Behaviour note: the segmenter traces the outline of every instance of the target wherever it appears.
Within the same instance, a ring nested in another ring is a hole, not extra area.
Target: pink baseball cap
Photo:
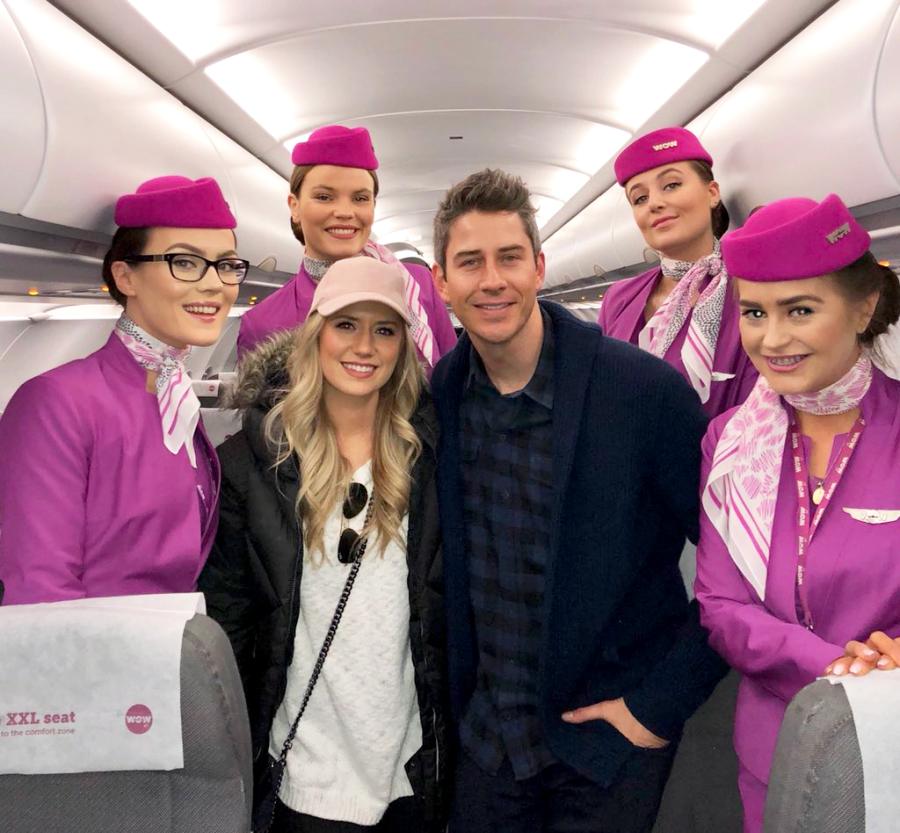
[[[367,129],[363,127],[350,128],[340,125],[330,125],[315,130],[305,142],[300,142],[295,145],[292,152],[292,161],[294,165],[310,165],[327,164],[337,166],[375,170],[379,167],[370,135]]]
[[[721,242],[722,257],[729,275],[752,281],[777,281],[801,279],[829,274],[849,265],[868,251],[871,237],[856,220],[839,197],[832,193],[819,203],[807,198],[787,198],[769,204],[754,212],[742,227],[725,235]]]
[[[148,227],[201,228],[235,229],[236,221],[215,179],[206,177],[194,180],[181,176],[172,175],[154,178],[141,184],[134,193],[121,196],[115,206],[115,223],[120,227],[137,228]]]
[[[405,322],[411,323],[412,319],[406,299],[406,282],[403,267],[396,264],[389,264],[367,256],[357,256],[337,261],[327,270],[319,282],[310,307],[310,312],[317,311],[324,316],[330,316],[350,305],[364,301],[374,301],[385,304],[399,314]]]
[[[645,171],[670,163],[689,160],[703,161],[712,166],[713,159],[693,133],[679,126],[670,126],[653,131],[635,140],[619,153],[615,161],[614,168],[617,181],[622,187],[634,176]]]

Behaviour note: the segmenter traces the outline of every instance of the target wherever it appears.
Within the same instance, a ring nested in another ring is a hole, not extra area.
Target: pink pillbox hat
[[[349,128],[339,125],[330,125],[315,130],[306,141],[297,143],[293,148],[292,161],[294,165],[311,165],[324,164],[370,170],[377,170],[378,164],[369,132],[363,127]]]
[[[779,281],[815,277],[832,273],[854,262],[869,249],[870,238],[837,195],[831,194],[820,203],[808,198],[787,198],[768,204],[754,213],[742,227],[725,235],[721,242],[722,257],[729,275],[752,281]]]
[[[154,178],[141,184],[134,193],[121,196],[117,201],[115,209],[115,223],[120,227],[137,228],[146,227],[211,228],[235,229],[236,221],[216,181],[208,177],[192,180],[185,177],[172,175]]]
[[[310,312],[317,311],[324,316],[330,316],[350,305],[364,301],[376,301],[386,305],[398,313],[407,323],[411,323],[411,314],[406,299],[406,282],[402,273],[402,268],[364,255],[338,260],[327,270],[319,282],[310,307]]]
[[[615,175],[619,184],[623,186],[635,175],[665,164],[688,160],[701,160],[712,166],[713,159],[693,133],[681,127],[674,126],[658,129],[640,137],[627,146],[617,157],[614,164]]]

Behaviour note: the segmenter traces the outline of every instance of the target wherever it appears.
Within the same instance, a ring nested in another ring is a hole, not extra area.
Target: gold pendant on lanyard
[[[812,492],[809,497],[816,509],[810,513],[806,496],[809,476],[806,462],[804,458],[799,430],[795,422],[790,425],[791,445],[798,496],[798,528],[799,532],[795,603],[799,622],[810,630],[814,630],[814,623],[809,604],[806,574],[808,551],[812,538],[856,447],[860,436],[865,426],[865,419],[860,415],[851,429],[838,456],[836,463]]]

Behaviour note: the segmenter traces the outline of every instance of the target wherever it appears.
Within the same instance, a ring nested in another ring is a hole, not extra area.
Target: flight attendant
[[[641,275],[614,283],[604,295],[598,322],[607,335],[635,344],[668,362],[686,377],[695,390],[710,418],[744,401],[758,374],[741,347],[738,330],[738,311],[720,255],[719,240],[730,221],[712,172],[712,158],[693,133],[680,127],[666,127],[642,136],[623,150],[614,162],[617,181],[624,187],[637,224],[648,245],[660,254],[660,264]]]
[[[723,259],[738,288],[742,344],[761,375],[745,404],[713,420],[703,442],[703,499],[696,594],[712,646],[743,675],[736,712],[735,745],[740,764],[739,779],[747,833],[762,831],[765,796],[777,736],[786,706],[797,693],[845,653],[845,643],[867,641],[878,631],[894,640],[900,636],[900,383],[872,366],[872,341],[900,318],[900,289],[896,276],[869,253],[869,237],[836,195],[817,203],[808,199],[784,199],[763,208],[721,242]]]
[[[102,268],[111,296],[125,308],[106,344],[95,353],[32,378],[18,389],[0,420],[0,580],[5,588],[4,604],[46,602],[87,597],[193,591],[216,532],[219,483],[218,460],[200,422],[200,406],[183,363],[192,347],[215,344],[249,265],[235,254],[235,220],[215,180],[166,176],[150,180],[116,202],[115,220],[118,227]]]
[[[421,266],[401,264],[389,250],[370,239],[379,184],[376,172],[378,163],[368,131],[364,127],[348,128],[337,124],[315,130],[305,142],[298,143],[292,151],[293,171],[288,199],[293,234],[305,246],[303,260],[295,278],[242,316],[238,341],[239,357],[275,331],[292,329],[306,320],[317,283],[331,264],[341,259],[363,255],[396,265],[404,277],[408,305],[414,316],[412,334],[420,360],[429,373],[441,356],[454,347],[456,336],[445,306],[434,290],[430,269]]]

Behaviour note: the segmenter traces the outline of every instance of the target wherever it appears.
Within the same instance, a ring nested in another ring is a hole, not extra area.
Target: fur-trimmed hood
[[[238,367],[238,377],[236,385],[226,398],[224,407],[245,411],[256,406],[268,412],[285,394],[290,382],[287,365],[295,340],[295,331],[285,331],[276,333],[263,341],[243,357]]]

